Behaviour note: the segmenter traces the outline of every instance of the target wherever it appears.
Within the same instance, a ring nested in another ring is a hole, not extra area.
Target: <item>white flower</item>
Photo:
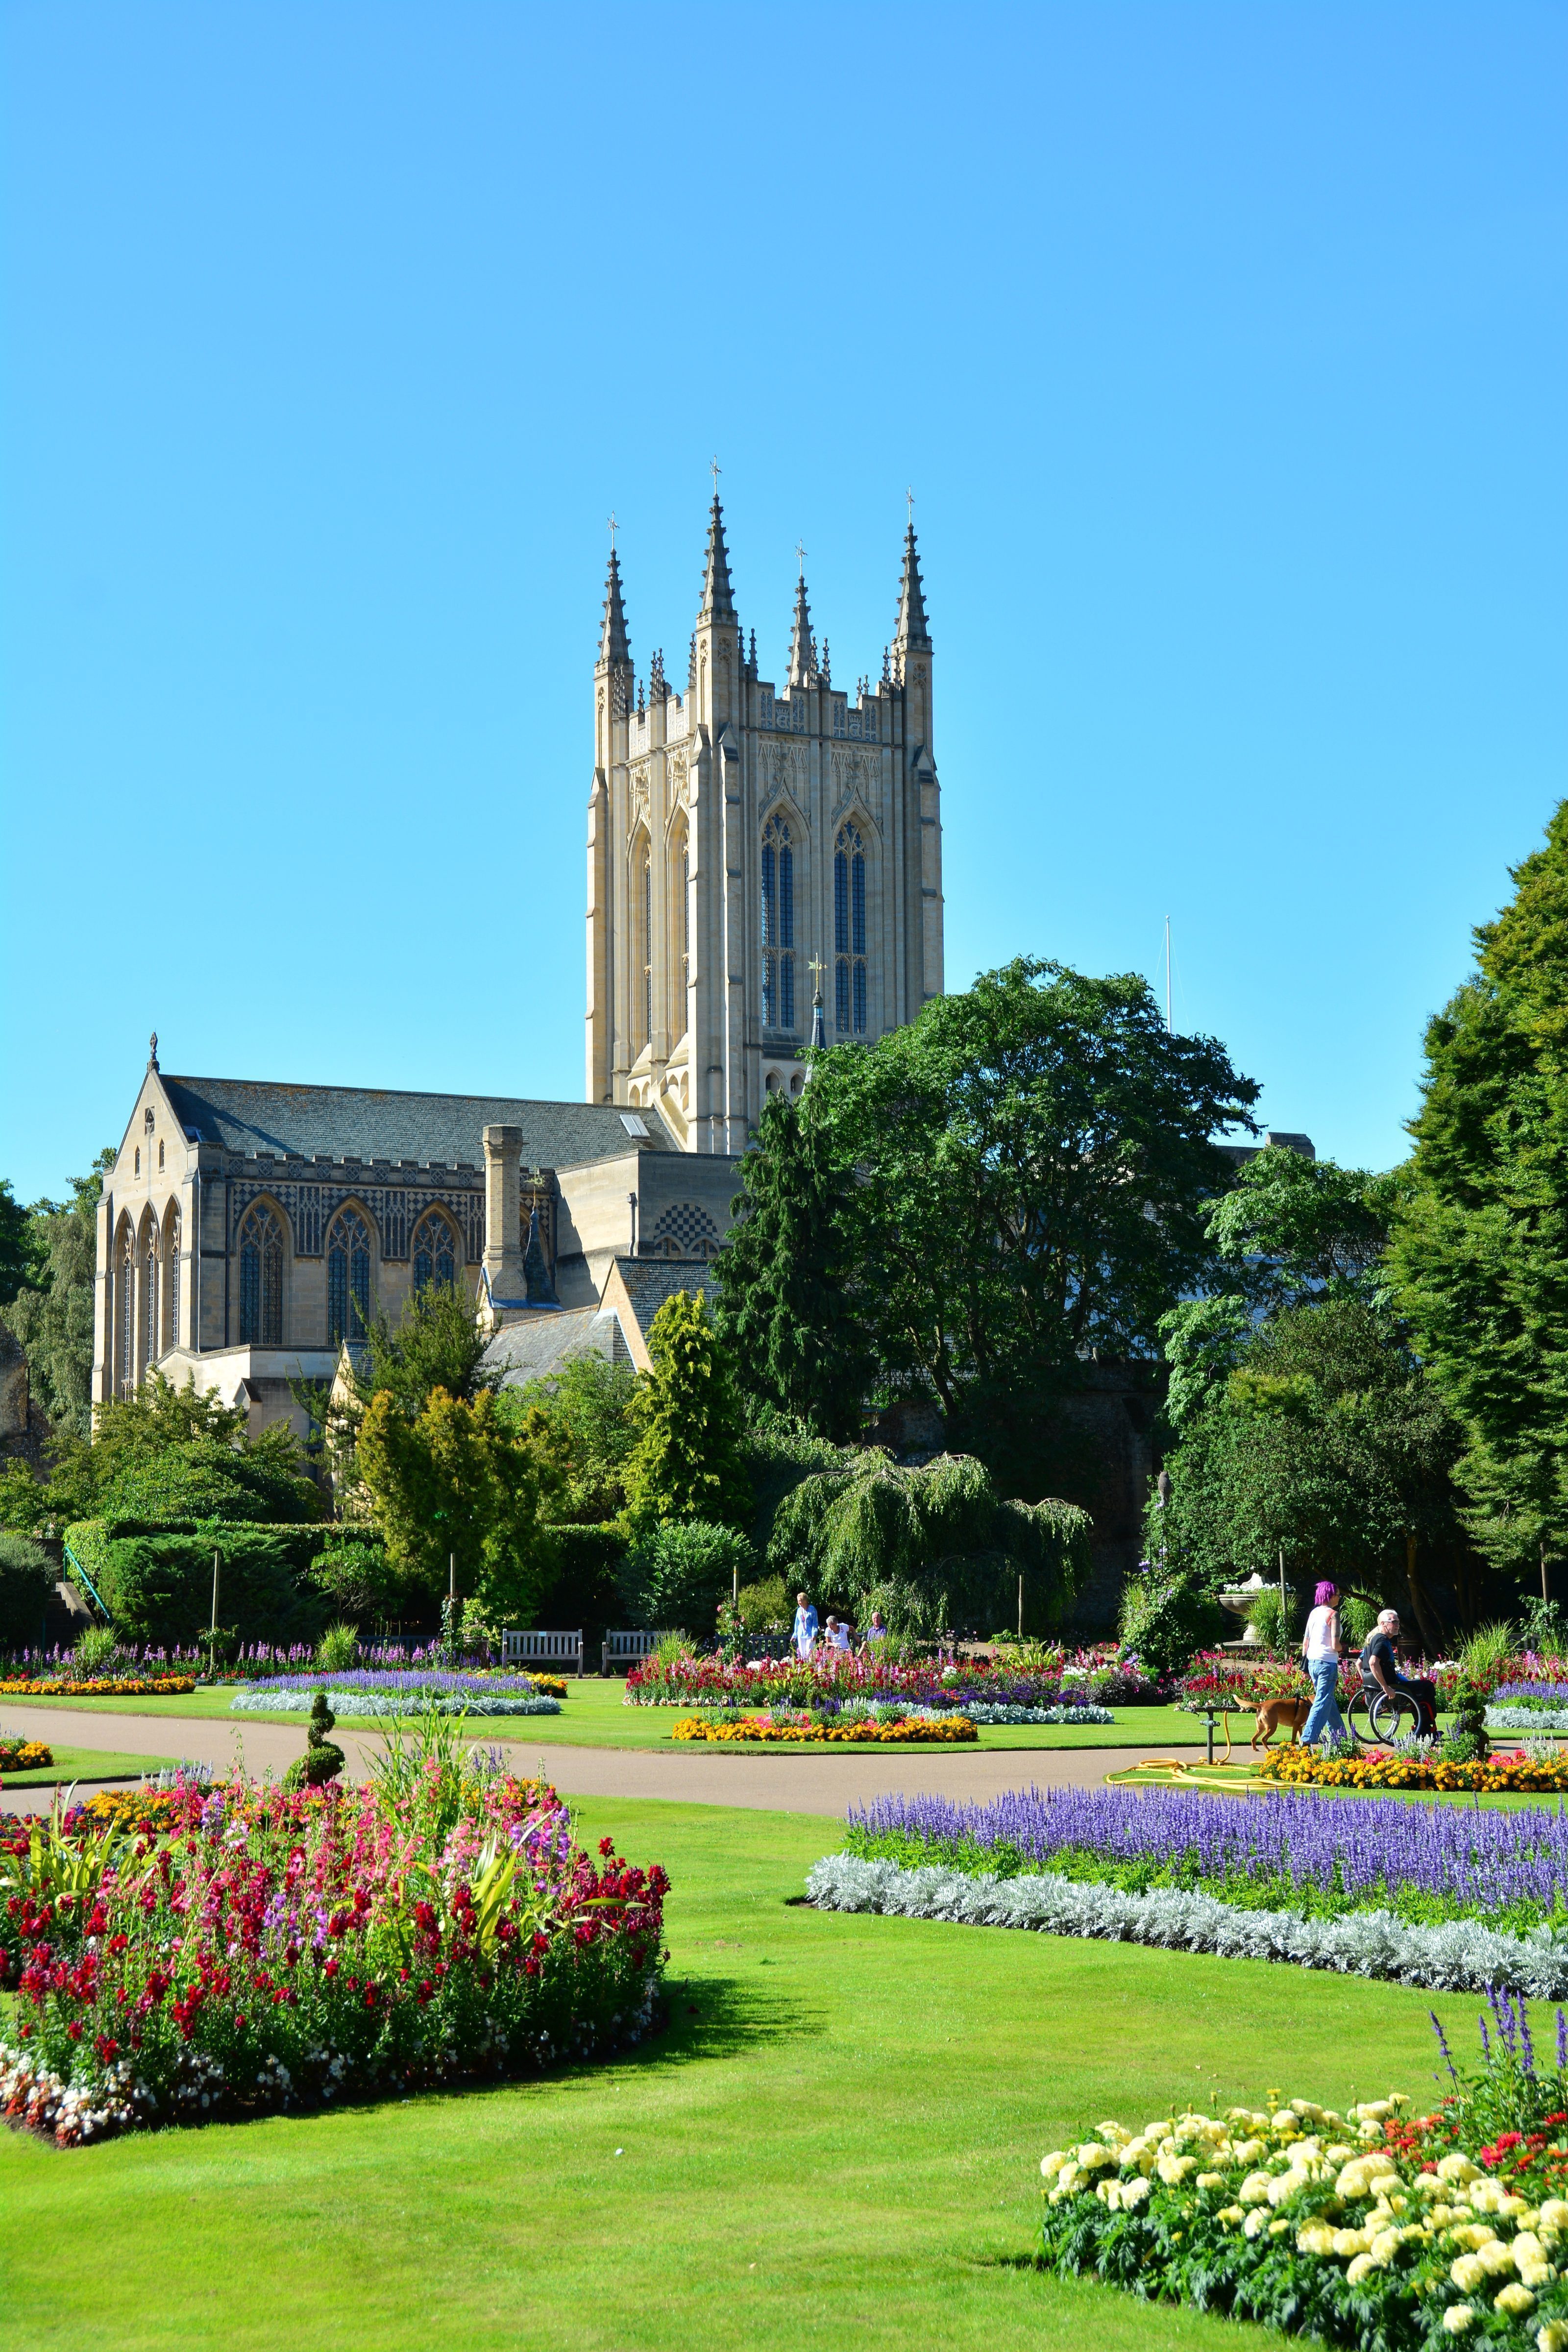
[[[1331,2225],[1322,2222],[1309,2222],[1299,2229],[1296,2237],[1296,2244],[1299,2251],[1317,2256],[1327,2256],[1336,2252],[1335,2241],[1336,2233]]]
[[[1366,2253],[1370,2244],[1370,2239],[1366,2231],[1353,2228],[1342,2228],[1335,2231],[1332,2250],[1336,2256],[1346,2261]]]
[[[1568,2226],[1568,2200],[1552,2198],[1543,2201],[1540,2210],[1539,2222],[1541,2226],[1561,2231]],[[1553,2322],[1553,2326],[1564,2324]]]
[[[1483,2284],[1486,2274],[1485,2268],[1478,2254],[1467,2252],[1450,2263],[1449,2275],[1455,2285],[1467,2294]]]
[[[1359,2254],[1350,2263],[1345,2274],[1347,2283],[1352,2285],[1356,2284],[1376,2267],[1370,2254],[1363,2252]]]
[[[1449,2182],[1472,2182],[1479,2177],[1479,2168],[1462,2154],[1456,2151],[1442,2158],[1436,2166],[1437,2178]]]
[[[1169,2186],[1177,2186],[1196,2169],[1196,2159],[1190,2156],[1175,2156],[1166,2153],[1161,2156],[1155,2168],[1163,2182]]]
[[[1223,2186],[1224,2174],[1215,2171],[1207,2171],[1197,2174],[1194,2186],[1199,2189],[1207,2190]]]
[[[1257,2238],[1269,2224],[1268,2215],[1266,2207],[1258,2206],[1247,2213],[1244,2225],[1244,2235],[1249,2240]]]
[[[1514,2248],[1510,2243],[1498,2240],[1478,2250],[1475,2259],[1482,2265],[1485,2274],[1490,2277],[1501,2276],[1515,2268]]]
[[[1443,2326],[1446,2331],[1456,2336],[1465,2333],[1472,2326],[1477,2315],[1475,2309],[1468,2304],[1459,2304],[1447,2307],[1443,2315]]]
[[[1239,2201],[1245,2206],[1259,2206],[1268,2202],[1272,2183],[1269,2175],[1255,2170],[1245,2179],[1237,2193]]]
[[[1131,2210],[1147,2200],[1151,2193],[1150,2185],[1146,2179],[1140,2177],[1122,2184],[1121,2192],[1122,2210]]]
[[[1568,2322],[1554,2320],[1543,2324],[1536,2335],[1537,2352],[1568,2352]]]
[[[1517,2280],[1502,2287],[1494,2298],[1494,2307],[1511,2316],[1522,2317],[1535,2307],[1536,2298],[1530,2289]]]
[[[1046,2155],[1041,2161],[1040,2169],[1043,2177],[1049,2180],[1058,2177],[1069,2161],[1067,2152],[1058,2150]]]

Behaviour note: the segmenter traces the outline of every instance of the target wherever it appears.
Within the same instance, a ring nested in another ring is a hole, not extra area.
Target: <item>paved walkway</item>
[[[477,1744],[501,1748],[518,1772],[542,1771],[563,1794],[665,1800],[836,1816],[882,1793],[929,1791],[972,1801],[1027,1786],[1093,1786],[1109,1771],[1138,1761],[1139,1749],[1063,1748],[1019,1750],[906,1748],[740,1753],[724,1748],[648,1749],[531,1745],[527,1740],[488,1741],[480,1730]],[[302,1751],[304,1727],[209,1717],[118,1714],[101,1717],[29,1703],[25,1715],[28,1735],[57,1746],[170,1756],[210,1764],[220,1776],[233,1768],[239,1747],[251,1775],[279,1774]],[[381,1751],[378,1733],[341,1727],[332,1736],[344,1750],[352,1778],[363,1778],[366,1759]],[[48,1790],[0,1789],[0,1811],[45,1811],[51,1799]],[[1168,1751],[1201,1762],[1205,1750],[1196,1747]],[[98,1784],[82,1781],[82,1794]]]

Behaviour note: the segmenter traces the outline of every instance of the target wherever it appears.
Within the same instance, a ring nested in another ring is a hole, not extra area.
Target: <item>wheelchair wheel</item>
[[[1342,1704],[1342,1713],[1348,1728],[1358,1743],[1363,1746],[1373,1745],[1378,1738],[1372,1720],[1368,1685],[1363,1685],[1352,1698]]]
[[[1390,1744],[1413,1738],[1420,1731],[1421,1711],[1416,1700],[1407,1692],[1397,1691],[1392,1694],[1380,1692],[1371,1702],[1370,1712],[1373,1730],[1378,1739]]]

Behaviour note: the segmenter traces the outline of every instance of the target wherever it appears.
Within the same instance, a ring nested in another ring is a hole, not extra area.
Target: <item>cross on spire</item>
[[[613,509],[607,519],[610,539],[612,554],[616,549],[616,540],[617,526],[617,519]]]
[[[906,489],[909,526],[912,530],[915,499],[911,487]]]
[[[800,581],[804,582],[804,571],[805,555],[806,551],[803,541],[797,541],[795,551],[797,557]]]
[[[819,954],[813,957],[808,963],[807,968],[813,974],[815,997],[820,1000],[822,976],[826,967]]]
[[[716,501],[719,494],[719,479],[721,470],[716,453],[710,460],[710,471],[713,481],[713,494]]]

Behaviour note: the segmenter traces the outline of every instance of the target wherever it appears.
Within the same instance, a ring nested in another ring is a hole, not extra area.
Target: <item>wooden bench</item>
[[[609,1633],[604,1640],[602,1671],[606,1676],[617,1666],[624,1672],[628,1665],[641,1663],[653,1654],[661,1636],[657,1631],[621,1631]]]
[[[579,1679],[584,1674],[583,1630],[566,1631],[508,1630],[502,1632],[502,1661],[506,1664],[552,1663],[574,1666]]]

